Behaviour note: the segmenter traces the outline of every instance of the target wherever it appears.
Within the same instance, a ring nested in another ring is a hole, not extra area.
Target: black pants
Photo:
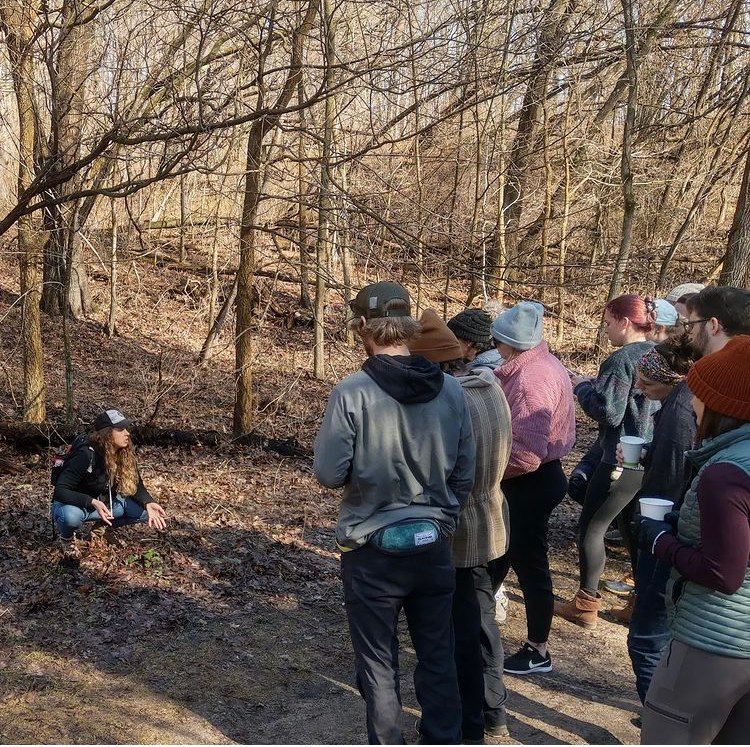
[[[502,676],[504,657],[502,642],[495,617],[496,609],[493,586],[487,565],[470,568],[456,568],[456,591],[454,595],[453,616],[455,635],[455,657],[462,708],[462,739],[479,740],[483,738],[485,725],[492,727],[507,723],[504,705],[507,695]]]
[[[628,509],[640,487],[643,477],[643,471],[624,469],[617,478],[614,466],[601,463],[597,468],[591,478],[579,522],[579,555],[580,585],[583,590],[592,595],[597,593],[606,560],[604,535],[609,525],[621,511]],[[637,543],[630,530],[630,521],[623,521],[620,529],[626,533],[622,536],[629,548],[634,572],[636,563]]]
[[[527,624],[528,640],[537,643],[545,643],[548,638],[554,611],[554,600],[548,554],[548,527],[551,514],[564,498],[567,488],[567,481],[559,459],[542,465],[534,472],[502,481],[502,488],[508,502],[510,521],[510,540],[508,554],[493,562],[491,568],[495,589],[503,582],[511,566],[515,572],[524,596]]]
[[[398,557],[386,554],[369,544],[341,555],[341,563],[347,615],[354,652],[357,685],[366,703],[369,744],[401,744],[405,742],[399,727],[401,712],[397,626],[400,610],[404,609],[417,660],[414,681],[416,696],[422,710],[421,734],[423,743],[459,744],[461,736],[461,710],[454,657],[454,639],[451,614],[455,587],[455,575],[449,541],[444,539],[420,554]]]

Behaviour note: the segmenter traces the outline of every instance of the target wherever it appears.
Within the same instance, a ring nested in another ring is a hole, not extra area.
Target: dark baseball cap
[[[355,317],[363,317],[367,319],[391,317],[406,317],[411,315],[411,301],[407,290],[398,283],[385,281],[368,285],[361,289],[354,299],[348,303]],[[400,301],[404,303],[394,304],[395,308],[390,309],[386,307],[393,301]]]
[[[93,425],[95,432],[105,428],[110,427],[120,429],[129,429],[133,427],[133,421],[129,419],[121,412],[115,409],[109,409],[99,414],[95,419]]]

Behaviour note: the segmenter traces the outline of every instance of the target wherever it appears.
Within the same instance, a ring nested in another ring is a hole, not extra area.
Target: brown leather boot
[[[602,600],[601,595],[597,593],[596,597],[591,596],[583,590],[579,589],[574,598],[568,602],[561,602],[555,601],[554,608],[554,614],[583,627],[587,629],[592,629],[596,627],[598,620],[598,613],[600,609]]]
[[[621,608],[611,610],[611,617],[617,622],[625,625],[629,625],[634,611],[635,593],[631,593],[628,597],[626,605]]]

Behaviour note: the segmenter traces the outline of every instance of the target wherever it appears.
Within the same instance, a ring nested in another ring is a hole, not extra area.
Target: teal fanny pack
[[[440,529],[436,522],[428,519],[411,520],[404,520],[382,528],[374,533],[370,538],[369,542],[386,554],[399,555],[412,555],[426,551],[441,539]]]

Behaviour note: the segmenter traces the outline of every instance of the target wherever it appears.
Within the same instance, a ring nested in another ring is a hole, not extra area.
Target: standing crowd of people
[[[616,522],[629,553],[631,572],[612,586],[629,597],[615,616],[629,625],[628,647],[642,709],[642,744],[744,744],[750,729],[750,291],[685,283],[660,300],[625,294],[607,303],[603,313],[607,337],[615,349],[592,379],[565,368],[544,340],[544,306],[525,300],[495,316],[472,307],[445,321],[431,308],[415,320],[408,292],[397,283],[383,282],[365,286],[351,303],[352,325],[368,356],[361,369],[334,386],[315,445],[314,470],[322,485],[344,489],[336,533],[358,687],[366,705],[368,740],[374,744],[403,744],[397,624],[403,609],[417,660],[413,686],[422,712],[416,727],[422,744],[480,744],[487,736],[507,736],[505,674],[534,675],[553,670],[549,638],[554,615],[589,630],[598,624],[602,601],[600,585],[606,561],[605,535]],[[548,555],[549,518],[567,494],[581,504],[578,539],[579,579],[574,597],[555,602]],[[528,635],[520,648],[506,657],[496,619],[496,595],[511,567],[516,574],[524,602]],[[562,463],[576,444],[576,400],[582,412],[597,425],[598,436],[567,480]],[[639,501],[673,508],[660,518],[638,512]]]
[[[629,555],[630,573],[604,587],[628,597],[614,617],[629,626],[627,646],[642,707],[642,744],[743,744],[750,733],[750,291],[685,283],[655,302],[631,293],[608,302],[603,312],[606,334],[615,351],[603,361],[595,378],[584,377],[564,366],[544,341],[544,306],[524,300],[494,316],[479,308],[466,309],[446,322],[432,309],[413,319],[409,293],[398,283],[382,282],[364,287],[351,303],[352,325],[367,352],[363,367],[333,388],[315,445],[314,473],[323,485],[344,490],[336,530],[358,688],[366,704],[368,740],[375,744],[403,744],[397,625],[403,609],[417,660],[413,683],[422,714],[417,726],[420,742],[436,744],[483,743],[486,736],[507,736],[505,674],[533,676],[553,670],[549,641],[554,615],[589,630],[599,623],[607,531],[616,523]],[[141,521],[163,531],[168,517],[141,481],[129,432],[133,423],[113,408],[96,416],[92,433],[79,437],[53,468],[51,516],[61,543],[69,548],[84,522],[116,527]],[[567,494],[581,506],[578,535],[579,587],[568,601],[555,601],[548,554],[549,518]],[[496,619],[496,601],[509,570],[514,569],[523,596],[527,636],[520,648],[506,656]],[[576,399],[582,413],[597,425],[597,437],[567,478],[562,463],[576,445]],[[639,504],[663,507],[661,513],[639,512]]]

